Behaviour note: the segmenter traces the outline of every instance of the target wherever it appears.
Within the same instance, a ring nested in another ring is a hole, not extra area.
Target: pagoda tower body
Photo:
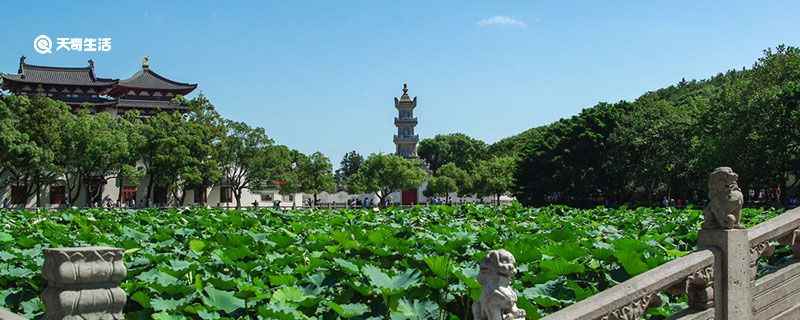
[[[397,133],[394,137],[394,142],[396,146],[396,154],[408,158],[412,158],[417,156],[416,150],[419,137],[415,132],[415,128],[417,124],[417,118],[412,114],[417,104],[417,97],[412,98],[407,94],[408,90],[408,86],[404,83],[402,91],[404,92],[399,98],[395,97],[394,100],[395,106],[398,111],[398,116],[393,120],[397,129]]]

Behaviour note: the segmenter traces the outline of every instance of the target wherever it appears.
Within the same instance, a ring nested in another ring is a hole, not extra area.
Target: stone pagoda
[[[394,142],[396,146],[396,154],[408,158],[416,157],[417,144],[419,140],[419,136],[414,131],[417,124],[417,118],[413,116],[413,111],[417,104],[417,97],[411,98],[408,94],[408,88],[407,83],[403,83],[403,94],[398,98],[394,97],[395,106],[399,114],[394,120],[395,125],[398,130],[397,135],[394,136]]]

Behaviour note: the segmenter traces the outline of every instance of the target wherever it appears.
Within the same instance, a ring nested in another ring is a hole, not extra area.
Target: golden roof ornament
[[[149,65],[150,61],[149,56],[145,56],[142,61],[142,68],[149,68]]]

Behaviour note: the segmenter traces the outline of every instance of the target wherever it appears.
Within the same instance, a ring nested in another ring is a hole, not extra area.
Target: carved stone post
[[[743,202],[743,196],[737,184],[738,175],[727,167],[716,168],[710,175],[709,182],[709,203],[704,212],[704,219],[703,228],[698,235],[698,245],[702,248],[711,248],[719,251],[715,256],[713,279],[715,314],[715,320],[751,320],[753,315],[752,306],[753,299],[752,294],[753,289],[750,247],[747,230],[740,225],[740,213]]]
[[[84,247],[82,248],[57,248],[44,250],[45,260],[43,270],[43,276],[47,284],[42,296],[45,308],[45,319],[124,319],[123,311],[126,301],[126,293],[118,286],[126,277],[127,272],[122,259],[123,249],[104,247]]]

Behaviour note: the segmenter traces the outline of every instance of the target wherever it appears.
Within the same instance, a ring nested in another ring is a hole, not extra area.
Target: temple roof
[[[174,81],[162,76],[150,69],[149,64],[149,59],[145,58],[141,69],[128,79],[122,80],[119,81],[119,86],[127,88],[156,90],[173,91],[184,95],[194,90],[197,86],[197,84],[191,84]],[[118,90],[113,90],[121,93]]]
[[[20,57],[20,65],[17,74],[0,74],[4,81],[12,81],[27,83],[34,83],[64,85],[85,86],[111,86],[117,84],[117,80],[113,79],[99,78],[95,76],[94,71],[93,61],[89,60],[89,65],[86,67],[57,67],[33,65],[25,63],[25,57]]]

